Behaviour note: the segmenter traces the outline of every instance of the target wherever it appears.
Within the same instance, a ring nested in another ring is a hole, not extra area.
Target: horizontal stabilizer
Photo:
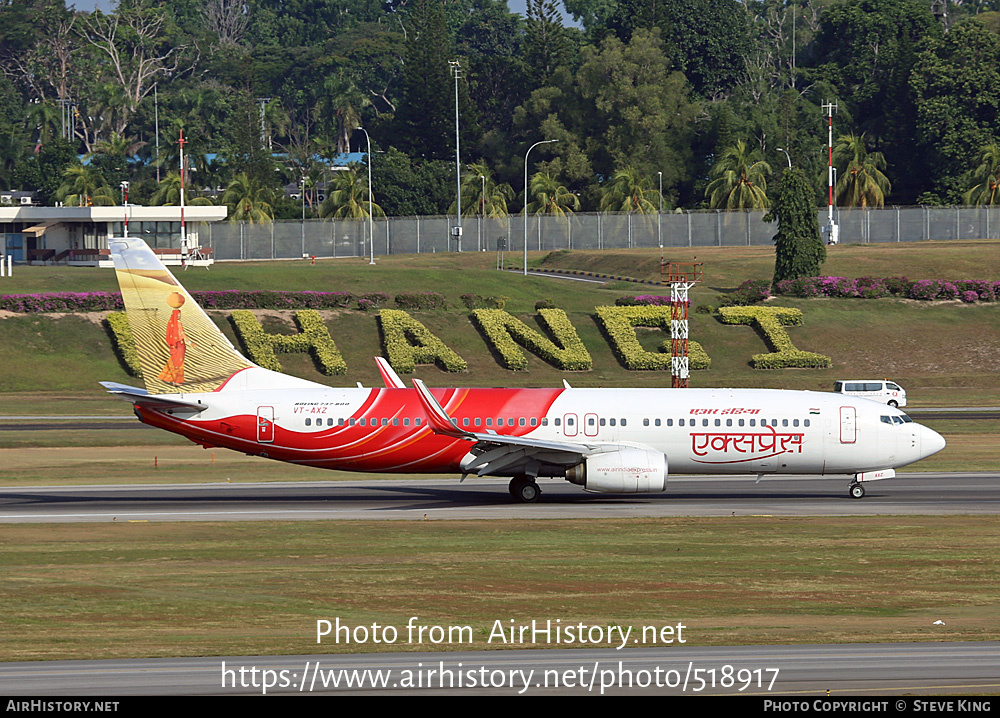
[[[113,382],[99,382],[110,393],[134,404],[146,408],[165,410],[169,409],[199,412],[207,408],[207,405],[195,402],[190,402],[169,398],[164,395],[149,394],[145,389],[138,388]]]

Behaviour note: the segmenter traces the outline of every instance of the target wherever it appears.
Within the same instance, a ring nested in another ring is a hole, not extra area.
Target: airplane
[[[509,492],[516,501],[530,503],[540,499],[539,477],[562,478],[590,492],[627,494],[664,492],[669,474],[756,474],[758,479],[779,474],[850,475],[849,496],[862,499],[868,481],[892,478],[896,469],[943,450],[945,439],[896,408],[867,399],[822,392],[752,389],[669,389],[571,388],[565,380],[563,388],[464,388],[430,389],[418,378],[408,388],[385,359],[376,358],[385,388],[331,387],[259,367],[243,357],[140,238],[112,238],[109,245],[144,378],[146,389],[101,381],[109,393],[132,403],[139,421],[182,435],[206,448],[221,447],[280,461],[328,469],[384,473],[434,473],[510,477]]]

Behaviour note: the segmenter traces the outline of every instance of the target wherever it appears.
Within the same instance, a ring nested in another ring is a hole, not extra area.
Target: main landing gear
[[[849,493],[850,497],[856,499],[860,499],[864,497],[865,493],[865,489],[861,483],[854,482],[850,484],[849,489]]]
[[[533,477],[521,475],[513,478],[509,484],[509,492],[513,498],[522,503],[533,503],[538,501],[541,491]]]

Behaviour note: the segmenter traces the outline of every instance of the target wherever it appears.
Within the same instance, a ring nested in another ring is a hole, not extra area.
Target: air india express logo
[[[803,434],[799,432],[778,432],[774,427],[767,425],[753,431],[745,431],[707,432],[691,433],[691,448],[696,462],[706,464],[727,464],[759,460],[787,453],[802,453]],[[717,413],[713,410],[703,411],[694,410],[700,413]],[[698,458],[711,456],[713,460]],[[726,411],[722,413],[744,413]],[[745,413],[757,413],[753,410]]]

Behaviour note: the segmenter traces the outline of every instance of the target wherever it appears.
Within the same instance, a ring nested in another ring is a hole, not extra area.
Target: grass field
[[[994,517],[747,518],[584,521],[264,523],[23,525],[5,527],[2,537],[0,597],[4,610],[0,661],[203,655],[240,655],[503,647],[486,642],[493,622],[543,620],[626,626],[685,624],[688,645],[1000,639],[999,525]],[[349,625],[393,625],[404,636],[396,645],[315,645],[315,620],[339,618]],[[474,645],[406,645],[405,624],[414,615],[423,625],[471,626]]]
[[[492,622],[544,620],[639,626],[684,623],[690,645],[1000,639],[999,524],[994,516],[953,517],[777,518],[457,522],[271,522],[4,525],[0,533],[0,661],[386,650],[387,645],[316,646],[315,621],[338,618],[351,625],[390,624],[402,630],[412,615],[424,625],[469,625],[475,644],[440,648],[485,648]],[[414,373],[432,385],[558,386],[565,377],[575,386],[664,386],[670,381],[664,374],[624,371],[594,321],[593,307],[653,288],[619,282],[598,286],[493,272],[494,254],[381,258],[374,269],[359,260],[222,264],[180,275],[188,289],[306,289],[395,292],[437,289],[449,299],[448,311],[413,313],[470,363],[468,374],[449,375],[431,366]],[[805,324],[789,331],[798,348],[833,356],[834,369],[761,372],[749,368],[750,357],[766,348],[750,328],[724,326],[709,315],[693,314],[692,334],[712,356],[712,370],[693,373],[692,386],[755,386],[829,390],[834,379],[890,376],[907,387],[913,406],[1000,406],[1000,305],[921,304],[901,301],[780,300],[805,312]],[[111,430],[0,431],[0,486],[130,483],[232,482],[356,478],[201,448],[171,434],[125,422]],[[130,405],[106,396],[97,381],[140,383],[122,370],[98,314],[76,316],[0,316],[0,415],[130,415]],[[590,373],[561,373],[529,354],[529,372],[509,372],[498,365],[457,300],[463,292],[509,296],[508,310],[531,322],[536,300],[547,297],[566,310],[595,362]],[[997,241],[832,247],[825,274],[1000,279]],[[321,383],[379,385],[373,357],[381,353],[375,317],[365,312],[343,311],[323,315],[349,367],[346,377],[323,378],[307,355],[280,355],[286,371]],[[694,305],[712,303],[745,279],[770,277],[774,252],[767,247],[670,250],[668,260],[706,262],[706,283],[693,292]],[[906,470],[999,470],[997,421],[937,420],[925,422],[948,438],[946,450]],[[659,251],[533,253],[532,264],[656,279]],[[118,290],[110,270],[24,267],[0,285],[0,293]],[[294,331],[289,313],[268,313],[264,319],[269,331]],[[660,330],[639,332],[650,351],[667,337]],[[437,647],[399,642],[391,650],[425,650]],[[234,339],[224,312],[215,321]]]

